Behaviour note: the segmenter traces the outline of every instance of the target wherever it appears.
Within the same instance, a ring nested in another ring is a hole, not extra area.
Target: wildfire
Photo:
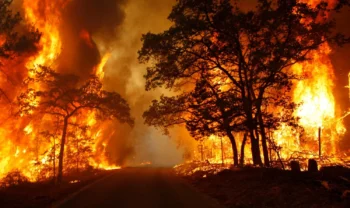
[[[319,156],[335,156],[337,153],[337,142],[346,130],[339,115],[334,96],[334,79],[335,81],[334,70],[329,56],[332,50],[326,42],[318,51],[309,54],[310,60],[293,66],[292,69],[294,73],[305,78],[305,79],[294,82],[293,101],[301,105],[295,111],[295,116],[300,118],[299,123],[305,130],[304,135],[283,125],[281,130],[274,133],[273,138],[277,144],[281,146],[285,156],[300,152],[306,152],[310,153],[309,157],[313,157],[318,151]],[[319,3],[319,0],[313,0],[305,1],[301,1],[307,3],[312,7]],[[330,8],[337,1],[328,1]]]
[[[95,73],[101,81],[102,79],[103,81],[104,75],[105,77],[104,68],[109,59],[111,54],[110,53],[106,53],[103,57],[100,63],[96,68],[96,72]]]
[[[335,83],[334,69],[331,62],[330,55],[333,51],[327,42],[316,51],[309,54],[310,60],[305,62],[293,65],[291,69],[295,74],[305,78],[302,80],[295,81],[293,87],[291,96],[294,102],[299,104],[293,115],[300,118],[299,124],[305,131],[301,132],[286,125],[282,125],[277,131],[272,132],[268,132],[269,137],[271,142],[281,148],[280,153],[283,160],[287,160],[291,158],[314,158],[325,157],[329,162],[336,163],[340,161],[337,158],[342,156],[337,150],[338,140],[345,134],[346,129],[343,123],[343,118],[350,114],[340,115],[340,109],[337,108],[334,92]],[[198,160],[206,160],[212,163],[222,163],[227,158],[232,158],[232,151],[220,148],[220,138],[213,135],[206,140],[198,145],[198,149],[194,151],[194,157]],[[310,7],[314,7],[324,0],[299,0],[300,2],[307,3]],[[244,149],[246,156],[244,161],[249,162],[249,154],[250,150],[248,145]],[[270,146],[270,156],[273,161],[277,159],[276,153]],[[329,7],[333,7],[338,0],[328,0]],[[236,135],[237,141],[242,141],[241,135]],[[228,160],[227,163],[232,163],[232,160]],[[350,72],[349,74],[349,87],[350,85]],[[231,146],[229,144],[223,146]]]
[[[61,51],[62,44],[59,31],[60,19],[61,16],[60,11],[61,7],[66,4],[69,0],[48,1],[50,0],[23,0],[23,7],[25,10],[25,16],[26,20],[30,23],[34,23],[35,27],[42,33],[42,37],[39,44],[42,50],[35,56],[31,58],[27,65],[28,69],[42,65],[50,66],[54,64],[57,58]],[[39,5],[45,5],[43,7]]]
[[[24,132],[28,135],[32,133],[33,132],[33,128],[30,123],[28,126],[24,128]]]
[[[31,181],[38,180],[39,177],[49,177],[55,175],[57,171],[59,150],[58,146],[60,141],[57,136],[48,134],[43,136],[44,130],[51,130],[55,129],[55,119],[44,116],[29,122],[24,116],[18,121],[12,121],[15,125],[10,127],[4,126],[0,126],[0,138],[10,138],[6,140],[1,140],[0,153],[0,180],[7,174],[12,171],[18,170]],[[64,46],[61,37],[60,30],[62,27],[62,12],[65,7],[71,0],[23,0],[24,17],[25,21],[28,25],[32,25],[39,30],[42,34],[41,38],[38,44],[39,51],[27,59],[25,66],[28,70],[26,76],[33,77],[33,73],[31,69],[46,66],[56,70],[61,52]],[[89,159],[88,164],[96,168],[110,170],[119,169],[122,167],[115,165],[109,163],[109,158],[105,156],[107,150],[106,145],[101,149],[102,124],[96,122],[95,117],[95,113],[91,111],[85,111],[76,118],[72,118],[72,121],[80,121],[88,127],[85,137],[91,138],[91,142],[87,144],[92,151],[93,157]],[[102,81],[104,77],[104,68],[111,54],[107,53],[102,58],[100,62],[95,68],[94,73]],[[90,33],[86,30],[82,30],[79,35],[82,40],[90,47],[95,47]],[[68,148],[67,154],[74,154],[79,155],[79,145],[78,141],[82,139],[82,136],[77,136],[76,143]],[[30,102],[33,107],[39,106],[40,99],[32,97]],[[39,90],[43,87],[39,84],[35,83],[27,87]],[[36,112],[30,112],[31,115]]]

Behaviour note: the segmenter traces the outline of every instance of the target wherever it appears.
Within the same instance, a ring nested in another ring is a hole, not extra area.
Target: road
[[[102,208],[106,207],[127,208],[200,208],[212,208],[219,207],[217,202],[202,194],[188,185],[181,179],[174,175],[169,169],[159,168],[126,168],[117,171],[111,175],[106,177],[84,189],[59,206],[61,208]]]

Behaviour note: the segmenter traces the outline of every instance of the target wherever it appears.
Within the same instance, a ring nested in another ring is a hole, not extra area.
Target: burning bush
[[[1,178],[0,184],[2,188],[8,188],[6,187],[16,186],[24,183],[28,183],[29,181],[29,179],[25,176],[18,170],[16,170],[9,173],[2,179]]]

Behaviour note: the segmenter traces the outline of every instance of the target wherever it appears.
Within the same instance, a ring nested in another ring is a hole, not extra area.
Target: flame
[[[96,74],[100,80],[104,80],[103,79],[105,75],[104,68],[109,59],[111,55],[110,53],[106,53],[101,60],[100,64],[96,67]]]
[[[300,118],[299,123],[304,129],[306,135],[302,135],[289,127],[284,126],[278,131],[274,132],[273,138],[277,144],[282,147],[282,152],[285,157],[289,156],[297,152],[306,152],[310,153],[309,157],[322,156],[337,156],[337,143],[342,135],[343,136],[346,130],[342,121],[341,117],[338,112],[334,95],[334,83],[335,79],[333,66],[329,57],[332,51],[328,43],[325,43],[316,51],[309,54],[310,61],[303,62],[292,66],[292,71],[296,74],[306,78],[295,82],[292,98],[294,102],[300,104],[294,113],[295,116]],[[322,0],[302,0],[301,2],[308,3],[312,8]],[[337,1],[328,1],[330,7],[334,6]],[[321,143],[321,150],[318,154],[320,141]],[[321,130],[321,135],[319,135],[319,127]]]
[[[300,117],[300,125],[305,128],[306,136],[287,126],[282,126],[278,131],[270,133],[272,137],[276,144],[282,147],[282,157],[287,158],[296,152],[305,151],[315,155],[318,150],[318,129],[322,127],[322,154],[329,156],[339,154],[337,150],[337,142],[346,130],[338,113],[334,96],[334,70],[329,57],[331,50],[328,44],[324,44],[319,50],[309,55],[313,60],[291,67],[296,74],[304,75],[307,79],[295,83],[292,96],[294,101],[302,104],[295,112],[296,116]],[[14,120],[5,126],[0,126],[0,137],[1,141],[0,152],[0,179],[11,171],[18,170],[31,181],[36,181],[40,177],[49,177],[54,175],[52,169],[53,164],[57,165],[59,139],[53,136],[42,139],[39,133],[49,125],[53,125],[54,121],[48,117],[44,116],[39,119],[30,121],[22,116],[19,121]],[[30,69],[42,66],[48,66],[55,70],[63,47],[60,31],[62,27],[62,11],[67,3],[72,0],[23,0],[24,17],[26,22],[35,26],[42,34],[40,41],[37,45],[39,49],[37,53],[28,58],[25,65],[28,70],[24,76],[32,77],[33,75]],[[75,122],[79,121],[88,126],[86,137],[91,138],[91,142],[87,144],[92,151],[93,157],[89,157],[87,165],[97,168],[109,170],[121,169],[121,166],[112,164],[108,150],[109,140],[115,133],[105,134],[107,124],[96,121],[94,111],[85,111],[81,114],[71,119]],[[232,162],[232,150],[228,139],[212,135],[209,139],[202,143],[201,149],[195,152],[196,157],[206,159],[211,163],[223,163],[228,164]],[[110,53],[105,53],[101,59],[100,63],[95,66],[94,73],[102,82],[105,77],[105,67],[111,55]],[[78,134],[75,140],[68,138],[67,153],[79,155],[79,141],[84,137]],[[87,30],[81,30],[79,36],[89,47],[95,47],[93,38]],[[32,94],[30,102],[33,107],[38,106],[41,101]],[[299,0],[309,3],[311,7],[322,0]],[[38,90],[43,87],[37,83],[27,87]],[[246,145],[246,156],[249,155],[249,145]],[[0,37],[0,46],[3,42],[3,37]],[[335,1],[329,1],[331,7]],[[216,81],[225,83],[225,79]],[[242,140],[240,136],[236,136],[237,140]],[[145,165],[151,162],[144,162]]]
[[[339,152],[337,146],[341,137],[345,134],[346,129],[343,123],[343,118],[350,114],[340,115],[336,103],[334,92],[335,83],[334,68],[332,65],[330,57],[332,50],[328,43],[325,43],[316,51],[309,54],[310,60],[293,65],[291,69],[295,74],[306,78],[294,82],[294,86],[291,94],[293,101],[299,105],[293,115],[300,118],[299,125],[303,127],[305,132],[301,132],[284,124],[277,130],[273,132],[268,132],[269,137],[277,146],[281,148],[280,152],[282,159],[287,160],[290,158],[306,159],[311,158],[327,158],[327,163],[337,164],[342,162],[339,158],[347,156]],[[220,146],[220,138],[212,134],[207,140],[204,140],[194,152],[194,160],[206,160],[212,163],[222,163],[222,158]],[[224,162],[232,164],[232,149],[224,150]],[[314,7],[325,0],[299,0],[299,2],[307,3],[310,7]],[[250,153],[249,145],[245,146],[245,162],[249,162]],[[337,0],[328,0],[328,5],[331,9],[337,2]],[[277,159],[276,152],[270,149],[273,161]],[[237,141],[242,141],[242,135],[236,135]],[[319,153],[319,143],[321,143],[321,150]],[[349,84],[348,88],[350,88],[350,73],[349,74]],[[224,146],[230,146],[229,141]],[[319,128],[322,132],[319,136]],[[349,90],[349,100],[350,98],[350,89]]]
[[[25,16],[26,20],[30,23],[34,23],[35,27],[42,33],[42,37],[39,44],[41,48],[41,52],[37,55],[31,58],[27,65],[28,69],[42,65],[50,66],[55,63],[56,60],[61,51],[62,44],[59,31],[60,20],[61,16],[60,11],[61,7],[65,5],[69,0],[48,1],[50,0],[23,0],[23,7],[25,11]]]
[[[0,181],[7,174],[12,171],[18,170],[31,181],[35,181],[39,178],[46,178],[51,177],[55,174],[53,171],[53,164],[55,164],[57,173],[59,147],[60,142],[59,137],[50,136],[43,138],[40,133],[48,128],[55,129],[54,125],[55,121],[51,117],[47,116],[30,121],[21,114],[20,121],[13,120],[6,126],[0,126]],[[62,27],[62,12],[65,7],[71,0],[23,0],[24,20],[28,25],[32,25],[42,33],[41,39],[37,45],[38,49],[37,53],[27,58],[25,65],[27,72],[23,76],[34,77],[31,69],[43,66],[48,66],[55,70],[57,69],[60,55],[64,46],[61,38],[60,31]],[[105,135],[102,133],[104,124],[96,121],[94,112],[88,110],[75,117],[71,121],[80,122],[89,127],[87,131],[86,137],[91,137],[91,142],[85,145],[90,145],[93,157],[88,160],[84,167],[77,166],[77,168],[83,168],[87,165],[97,168],[109,170],[120,169],[121,167],[110,163],[107,150],[108,139],[110,135]],[[69,138],[66,150],[67,154],[74,154],[79,155],[79,142],[82,138],[81,134],[76,136],[75,140]],[[111,54],[107,52],[102,58],[100,63],[94,69],[95,74],[102,81],[105,75],[104,70],[106,64]],[[94,42],[90,33],[86,30],[82,30],[79,35],[82,40],[86,42],[90,47],[94,47]],[[30,102],[33,107],[39,106],[40,100],[33,95],[30,98]],[[35,83],[27,87],[37,90],[42,88],[41,84]],[[4,38],[0,37],[0,46]],[[33,111],[29,114],[36,114]],[[1,138],[8,138],[6,140]]]
[[[30,124],[24,128],[24,132],[28,135],[32,133],[33,132],[33,128],[31,124]]]

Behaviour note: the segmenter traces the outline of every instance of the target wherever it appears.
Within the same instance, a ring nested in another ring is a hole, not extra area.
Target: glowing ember
[[[71,184],[79,183],[81,181],[77,180],[73,180],[73,181],[68,182]]]
[[[108,166],[106,167],[102,167],[102,169],[107,170],[117,170],[122,168],[119,166]]]

